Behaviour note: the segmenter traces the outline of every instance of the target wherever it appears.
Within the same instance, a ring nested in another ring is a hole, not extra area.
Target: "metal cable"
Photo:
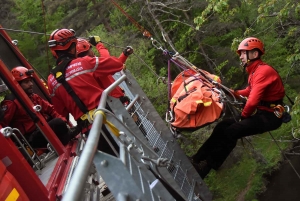
[[[45,34],[46,33],[36,32],[31,31],[19,30],[13,29],[3,28],[4,27],[0,28],[0,30],[12,31],[16,32],[20,32],[34,34],[45,35]],[[50,35],[51,34],[46,34],[46,35]]]
[[[292,168],[299,179],[300,179],[300,175],[299,174],[291,162],[285,154],[277,142],[277,141],[273,136],[269,130],[268,132],[273,139],[279,149],[281,153],[281,155],[282,153],[284,157],[288,162]]]

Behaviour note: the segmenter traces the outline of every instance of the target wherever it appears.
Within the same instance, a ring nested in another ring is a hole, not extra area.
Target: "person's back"
[[[96,81],[94,77],[98,77],[113,74],[123,69],[123,63],[115,57],[91,57],[87,56],[80,58],[76,58],[76,46],[77,40],[74,33],[67,29],[63,29],[59,30],[56,30],[51,34],[50,39],[58,43],[54,46],[50,47],[53,54],[56,57],[58,64],[69,56],[73,57],[69,64],[64,68],[65,79],[72,89],[89,111],[97,107],[103,90]],[[69,112],[74,116],[75,120],[79,120],[80,117],[86,113],[80,109],[77,104],[61,83],[59,83],[52,73],[48,78],[48,84],[53,103],[55,107],[60,114],[65,115]],[[66,41],[74,37],[73,41],[71,40],[64,46],[59,45],[59,39],[60,40]],[[58,37],[66,31],[66,38]]]
[[[65,72],[65,76],[66,80],[71,87],[78,96],[80,96],[80,100],[85,104],[88,110],[95,109],[98,105],[103,89],[99,87],[99,86],[93,75],[101,73],[105,74],[109,74],[111,71],[104,69],[99,69],[98,63],[100,63],[104,66],[109,64],[114,61],[109,58],[107,59],[101,59],[97,57],[92,58],[90,57],[84,57],[82,58],[76,58],[70,62]],[[77,106],[70,95],[66,93],[66,91],[62,85],[57,82],[54,76],[51,73],[48,78],[48,83],[49,91],[51,95],[53,104],[59,113],[66,115],[69,111],[74,117],[76,121],[84,114]]]
[[[100,87],[95,78],[96,77],[111,75],[123,69],[123,63],[118,58],[110,56],[108,57],[91,57],[87,56],[80,58],[76,58],[76,49],[77,39],[73,30],[65,29],[58,29],[53,31],[48,42],[51,51],[53,55],[57,60],[57,66],[52,71],[48,78],[48,84],[54,107],[56,108],[58,112],[64,116],[70,112],[77,122],[78,126],[84,133],[88,134],[90,128],[92,123],[92,115],[94,110],[98,106],[103,89]],[[115,154],[109,146],[105,139],[101,139],[97,148],[111,154]],[[107,136],[117,150],[118,146],[108,132]],[[103,126],[102,130],[107,133],[105,126]],[[93,41],[96,43],[101,41]]]

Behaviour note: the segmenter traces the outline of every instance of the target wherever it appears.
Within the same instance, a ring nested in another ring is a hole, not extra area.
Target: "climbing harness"
[[[66,58],[64,58],[61,63],[57,65],[57,67],[51,70],[51,74],[54,76],[57,81],[58,82],[62,84],[62,85],[68,93],[72,98],[76,104],[83,114],[80,118],[80,122],[85,122],[87,119],[90,124],[93,122],[93,118],[92,118],[94,110],[89,111],[85,104],[84,104],[68,83],[65,78],[65,71],[68,65],[73,59],[68,57]],[[88,125],[84,125],[83,127],[87,126]]]

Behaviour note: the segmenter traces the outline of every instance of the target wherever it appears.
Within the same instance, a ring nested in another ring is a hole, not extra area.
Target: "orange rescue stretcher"
[[[179,74],[175,79],[172,84],[171,90],[170,111],[171,117],[168,121],[172,127],[180,129],[195,129],[200,128],[213,122],[220,118],[223,110],[223,104],[220,100],[220,96],[221,92],[210,82],[209,83],[205,77],[209,78],[217,83],[221,83],[221,79],[217,76],[204,71],[200,74],[192,70],[188,69]],[[206,73],[204,78],[203,73]]]

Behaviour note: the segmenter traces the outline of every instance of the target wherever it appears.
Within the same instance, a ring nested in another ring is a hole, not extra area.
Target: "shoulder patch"
[[[7,105],[3,105],[1,108],[3,112],[4,111],[5,112],[8,108],[8,106]]]

